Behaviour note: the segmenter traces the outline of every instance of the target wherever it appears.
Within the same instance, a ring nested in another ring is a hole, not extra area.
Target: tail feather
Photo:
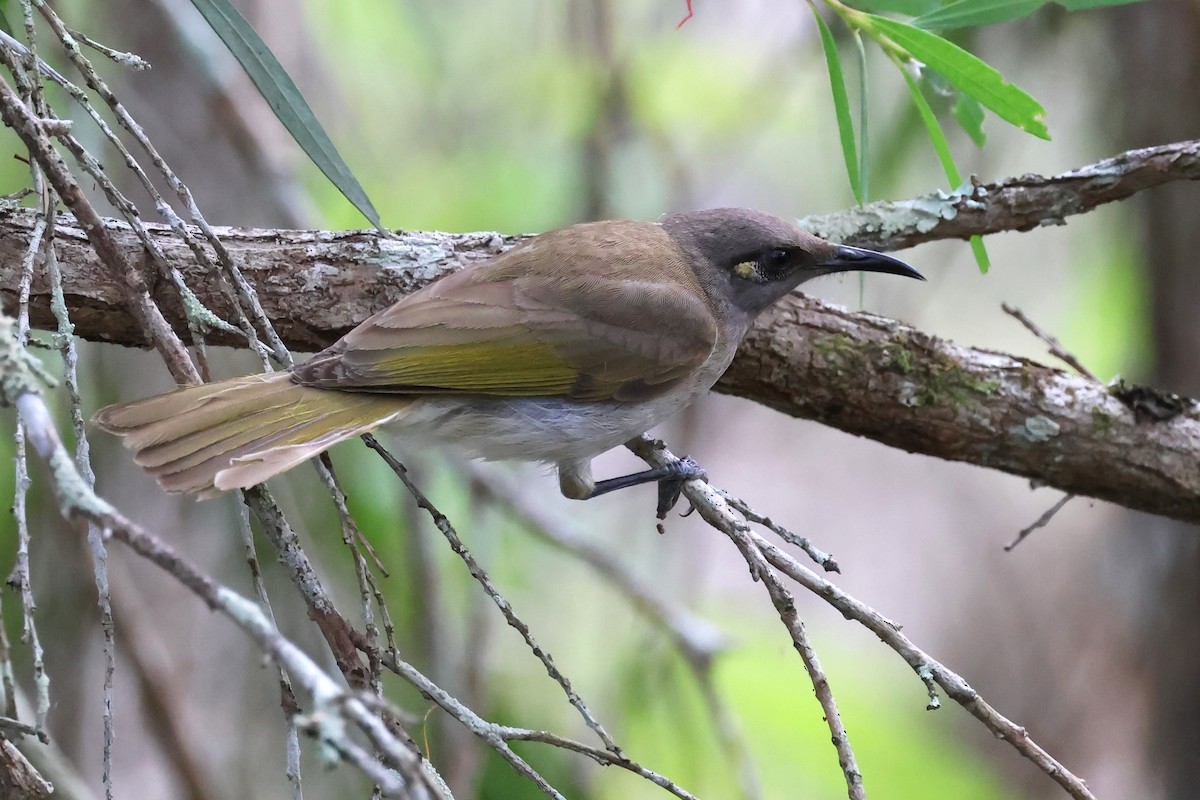
[[[101,409],[92,420],[102,429],[122,436],[125,446],[135,450],[135,461],[148,470],[167,491],[192,493],[209,498],[223,491],[252,486],[317,455],[337,443],[372,430],[396,418],[412,402],[402,397],[311,388],[294,383],[287,373],[274,373],[179,389],[157,396]]]

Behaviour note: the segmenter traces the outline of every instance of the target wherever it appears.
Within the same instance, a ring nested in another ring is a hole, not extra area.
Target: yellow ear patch
[[[752,280],[758,278],[758,268],[756,262],[751,261],[739,262],[734,266],[733,271],[738,277],[748,280]]]

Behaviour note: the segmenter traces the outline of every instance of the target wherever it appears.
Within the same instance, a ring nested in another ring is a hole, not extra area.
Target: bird
[[[808,279],[846,271],[870,271],[924,279],[912,266],[885,254],[826,241],[779,217],[750,209],[718,208],[670,214],[655,222],[614,220],[574,224],[535,236],[489,260],[449,274],[366,319],[331,346],[290,369],[183,387],[156,396],[104,407],[93,416],[94,425],[117,436],[164,489],[206,498],[259,484],[348,439],[383,427],[407,448],[447,447],[471,458],[541,462],[555,466],[562,495],[585,500],[625,487],[658,482],[660,517],[677,500],[684,481],[707,476],[690,457],[639,473],[597,481],[591,470],[592,458],[649,430],[705,393],[728,367],[756,316]]]

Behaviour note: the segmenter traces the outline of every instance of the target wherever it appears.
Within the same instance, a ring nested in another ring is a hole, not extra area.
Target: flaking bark
[[[1192,522],[1200,522],[1200,409],[1188,399],[1169,420],[1138,417],[1103,385],[1023,358],[948,343],[892,320],[843,310],[806,297],[791,297],[762,316],[717,389],[906,450],[1001,470],[1070,492]],[[315,351],[331,343],[363,319],[450,270],[498,254],[521,238],[496,234],[400,233],[392,240],[364,231],[340,232],[220,229],[218,233],[243,269],[286,345],[299,351]],[[1134,151],[1052,178],[1025,177],[973,189],[970,195],[933,195],[903,204],[876,204],[872,222],[836,237],[882,247],[994,230],[1027,228],[1037,219],[1053,222],[1159,183],[1200,178],[1200,142],[1187,142]],[[124,289],[94,254],[83,231],[62,219],[55,237],[67,301],[79,337],[134,346],[148,346],[140,326],[124,305]],[[231,315],[228,295],[166,228],[150,226],[170,262],[179,268],[201,302],[224,319]],[[35,220],[31,211],[0,210],[0,298],[11,308],[20,262]],[[150,293],[182,338],[188,338],[182,308],[167,282],[147,273]],[[47,284],[35,281],[30,318],[36,327],[53,327]],[[141,247],[125,225],[111,221],[105,225],[128,259],[140,259]],[[213,330],[208,342],[241,346],[236,335]],[[811,227],[830,234],[830,220],[811,220]]]
[[[1030,478],[1037,483],[1192,522],[1200,521],[1200,415],[1194,402],[1184,399],[1176,415],[1164,420],[1143,419],[1100,383],[1017,356],[956,345],[892,320],[838,308],[810,298],[789,299],[761,316],[717,390],[755,400],[792,416],[807,418],[908,451],[971,463]]]

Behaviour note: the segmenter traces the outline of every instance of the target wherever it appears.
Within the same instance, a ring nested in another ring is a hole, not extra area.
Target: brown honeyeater
[[[99,410],[93,421],[103,429],[122,436],[135,458],[166,490],[207,496],[260,483],[351,437],[384,427],[406,447],[447,446],[471,457],[556,464],[562,494],[580,500],[620,487],[655,481],[667,488],[703,474],[692,461],[596,483],[590,461],[678,412],[718,381],[757,314],[807,280],[839,271],[872,271],[921,278],[915,269],[887,255],[825,241],[784,220],[753,210],[725,208],[668,215],[659,222],[607,221],[573,225],[539,235],[486,262],[449,274],[369,318],[328,348],[289,370],[187,387]]]

